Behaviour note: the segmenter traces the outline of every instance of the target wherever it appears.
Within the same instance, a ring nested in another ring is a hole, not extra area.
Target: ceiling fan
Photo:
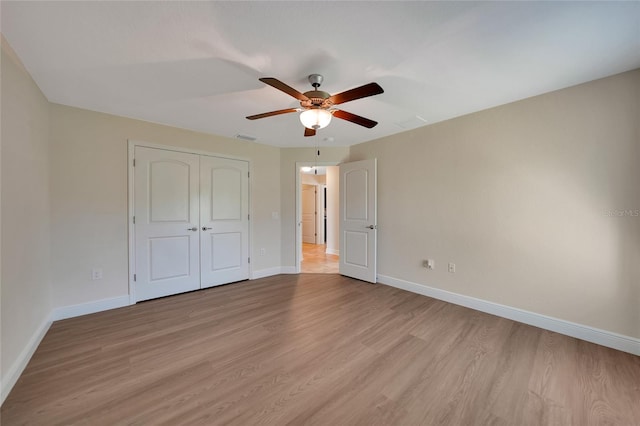
[[[315,136],[316,130],[326,127],[331,120],[332,116],[369,128],[376,126],[377,122],[333,107],[343,103],[383,93],[385,91],[376,83],[371,83],[333,95],[318,89],[323,81],[323,76],[318,74],[310,74],[308,79],[314,89],[303,94],[275,78],[259,78],[260,81],[288,94],[300,101],[300,108],[290,108],[249,116],[245,118],[252,120],[294,112],[301,112],[300,119],[305,128],[304,136]]]

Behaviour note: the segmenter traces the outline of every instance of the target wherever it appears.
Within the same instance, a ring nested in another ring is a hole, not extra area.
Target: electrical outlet
[[[263,256],[266,254],[266,250],[265,248],[261,248],[260,251],[260,255]]]
[[[453,273],[457,272],[456,271],[456,267],[455,263],[449,263],[448,266],[448,272]]]
[[[94,280],[101,280],[103,277],[103,272],[102,268],[96,268],[92,269],[91,279]]]

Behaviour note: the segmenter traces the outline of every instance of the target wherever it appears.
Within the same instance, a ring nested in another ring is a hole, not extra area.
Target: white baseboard
[[[594,343],[640,356],[640,339],[622,335],[612,332],[591,327],[556,318],[471,297],[383,275],[378,275],[378,282],[387,285],[437,299],[509,319]]]
[[[55,308],[52,313],[51,316],[52,321],[54,321],[90,314],[103,311],[122,307],[131,305],[129,295],[126,295],[107,299],[104,299],[86,303]]]
[[[3,403],[6,398],[24,370],[52,323],[49,317],[47,317],[36,330],[16,360],[7,371],[7,372],[2,379],[1,388],[1,399],[0,404]]]
[[[257,279],[275,275],[284,274],[297,274],[298,272],[294,266],[282,266],[280,267],[274,267],[256,271],[252,272],[250,279]]]
[[[338,257],[340,253],[339,250],[335,249],[326,248],[328,249],[325,250],[326,254],[338,255]]]
[[[280,274],[281,272],[281,267],[271,267],[273,268],[268,268],[260,270],[254,271],[252,271],[250,280],[251,279],[258,279]]]
[[[280,273],[283,274],[297,274],[298,272],[295,266],[282,266],[280,269]]]
[[[299,274],[295,266],[282,266],[278,267],[269,268],[262,270],[254,271],[250,279],[256,279],[281,274]]]

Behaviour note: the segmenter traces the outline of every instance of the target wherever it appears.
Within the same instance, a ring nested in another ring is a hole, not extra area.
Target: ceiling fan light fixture
[[[300,115],[300,119],[303,125],[307,128],[316,130],[321,129],[325,127],[330,123],[332,115],[330,112],[324,109],[314,108],[303,111]]]

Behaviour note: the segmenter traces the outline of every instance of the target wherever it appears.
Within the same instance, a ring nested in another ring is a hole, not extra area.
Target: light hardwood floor
[[[118,425],[122,424],[343,425],[636,425],[640,424],[640,357],[632,355],[382,285],[372,285],[336,275],[301,274],[271,277],[155,300],[128,307],[54,323],[2,408],[2,425]]]
[[[326,245],[322,244],[317,244],[303,243],[303,259],[301,263],[301,272],[306,273],[339,273],[339,256],[326,253]]]

